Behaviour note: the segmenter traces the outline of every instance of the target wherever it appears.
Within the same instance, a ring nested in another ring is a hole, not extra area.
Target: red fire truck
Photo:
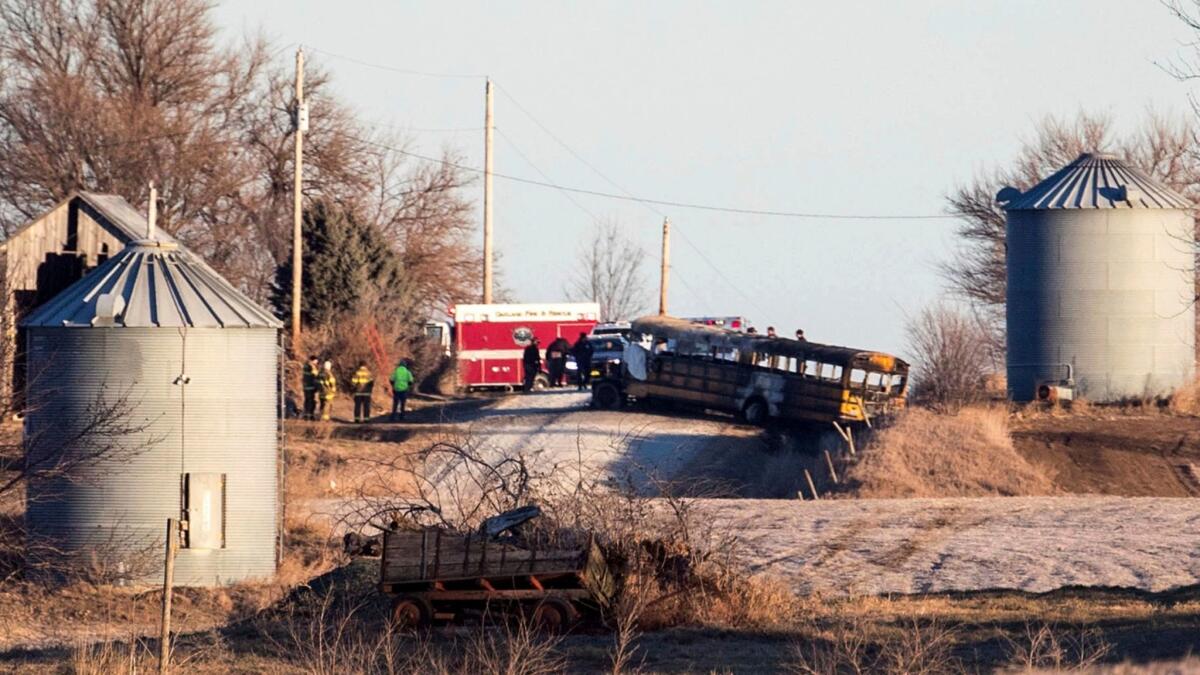
[[[533,337],[537,336],[542,352],[555,339],[561,336],[573,343],[581,332],[587,334],[599,319],[599,306],[595,303],[556,303],[552,304],[520,304],[456,305],[453,310],[456,355],[460,385],[465,388],[504,387],[519,387],[522,383],[522,353]],[[543,387],[547,381],[543,374],[537,383]]]

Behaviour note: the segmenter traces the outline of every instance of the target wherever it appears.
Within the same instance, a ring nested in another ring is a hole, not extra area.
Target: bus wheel
[[[618,387],[613,382],[602,382],[595,385],[593,392],[593,400],[596,407],[606,410],[615,410],[621,407],[622,401],[622,395]]]
[[[768,408],[766,403],[762,398],[754,397],[747,401],[743,409],[742,416],[744,422],[751,425],[760,426],[766,423],[768,415]]]

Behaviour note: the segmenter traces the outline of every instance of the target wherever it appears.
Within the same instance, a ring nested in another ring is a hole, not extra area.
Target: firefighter
[[[391,421],[403,420],[408,396],[415,379],[411,371],[411,361],[401,358],[390,377],[393,396],[393,405],[391,415]]]
[[[565,375],[567,358],[571,348],[570,343],[564,338],[560,336],[551,342],[546,351],[546,362],[551,385],[555,387],[563,387]]]
[[[326,359],[318,379],[320,398],[321,421],[329,421],[333,401],[337,393],[337,382],[336,377],[332,369],[332,362]]]
[[[352,377],[351,384],[353,389],[354,407],[354,423],[364,423],[369,421],[371,416],[370,408],[374,384],[373,375],[369,369],[366,361],[362,361]]]
[[[523,384],[524,391],[528,392],[533,390],[534,380],[540,371],[541,365],[540,346],[537,337],[532,337],[530,343],[525,348],[522,359],[523,369]]]
[[[580,332],[578,339],[572,347],[572,351],[577,365],[577,386],[578,390],[584,390],[590,377],[590,373],[593,348],[586,333]]]
[[[302,388],[304,397],[303,420],[316,420],[317,399],[318,395],[320,370],[319,360],[316,355],[311,355],[303,370]]]

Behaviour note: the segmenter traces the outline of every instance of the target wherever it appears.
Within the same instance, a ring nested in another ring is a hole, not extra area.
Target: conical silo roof
[[[174,242],[156,238],[135,241],[104,263],[33,312],[20,325],[24,327],[84,327],[93,326],[148,327],[245,328],[258,327],[280,328],[281,324],[275,317],[229,283],[192,253],[181,249]]]
[[[1162,183],[1113,155],[1090,153],[1083,153],[1075,160],[1022,194],[1014,188],[1004,188],[996,197],[1005,210],[1098,209],[1190,209],[1194,206],[1184,197]]]

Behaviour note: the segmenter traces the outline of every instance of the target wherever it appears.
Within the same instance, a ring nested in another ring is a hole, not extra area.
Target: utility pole
[[[492,304],[492,288],[493,272],[492,268],[493,250],[493,136],[494,129],[493,108],[493,85],[489,77],[486,82],[485,89],[486,106],[485,117],[484,197],[483,233],[483,281],[482,304]]]
[[[662,232],[661,267],[660,276],[660,286],[659,315],[667,315],[667,310],[668,289],[669,283],[669,236],[670,226],[669,219],[664,217]]]
[[[291,345],[292,353],[298,356],[301,352],[301,319],[302,265],[302,189],[303,137],[307,130],[308,124],[307,109],[303,93],[304,67],[304,57],[302,49],[298,48],[296,54],[295,96],[293,126],[295,134],[293,227],[293,257],[291,323]]]

